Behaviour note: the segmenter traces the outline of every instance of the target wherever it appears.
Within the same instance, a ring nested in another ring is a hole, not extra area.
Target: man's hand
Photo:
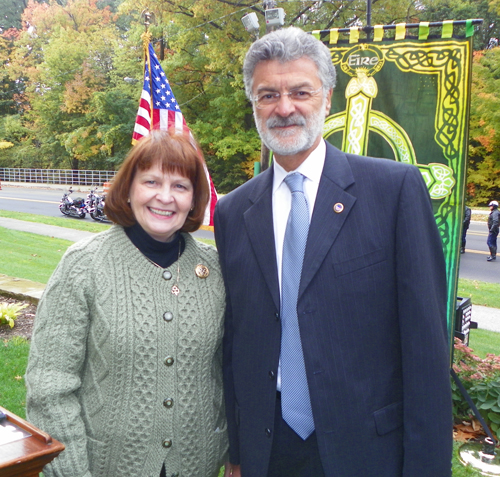
[[[240,465],[233,465],[228,462],[225,463],[225,468],[224,477],[241,477]]]

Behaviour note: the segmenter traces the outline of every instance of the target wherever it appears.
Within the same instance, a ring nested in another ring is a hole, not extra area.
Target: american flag
[[[177,131],[192,135],[173,93],[168,80],[159,62],[152,46],[149,42],[145,62],[143,87],[132,139],[133,145],[143,137],[149,135],[150,129],[168,129],[174,127]],[[217,193],[205,164],[205,171],[210,188],[210,200],[205,213],[205,217],[201,228],[213,230],[213,215],[217,198]]]

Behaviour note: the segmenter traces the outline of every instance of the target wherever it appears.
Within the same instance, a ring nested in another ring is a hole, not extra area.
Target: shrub
[[[475,355],[472,349],[463,344],[459,339],[455,338],[454,357],[453,367],[475,405],[492,431],[498,436],[500,427],[500,357],[489,353],[484,360]],[[461,420],[466,420],[471,418],[473,414],[466,401],[452,380],[453,413],[455,417]]]
[[[27,307],[29,305],[25,304],[21,305],[22,304],[8,303],[4,302],[0,304],[0,325],[7,324],[12,328],[14,327],[14,320],[17,318],[19,311]]]

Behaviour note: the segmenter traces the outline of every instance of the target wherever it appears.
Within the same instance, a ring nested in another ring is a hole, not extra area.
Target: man
[[[322,127],[329,108],[336,75],[327,46],[293,26],[268,34],[252,45],[244,61],[244,80],[260,136],[275,156],[272,167],[220,200],[215,211],[215,232],[227,293],[224,350],[224,377],[233,474],[245,477],[394,477],[451,476],[452,418],[446,319],[446,281],[442,247],[427,190],[418,169],[398,162],[344,154],[322,140]]]
[[[467,206],[465,204],[464,209],[464,214],[462,232],[460,253],[465,253],[467,231],[470,225],[471,219],[471,209]]]
[[[487,261],[496,261],[497,243],[497,237],[499,232],[500,212],[498,209],[498,201],[491,201],[489,204],[490,211],[491,211],[488,217],[488,228],[489,232],[487,240],[487,245],[491,254],[487,257]]]

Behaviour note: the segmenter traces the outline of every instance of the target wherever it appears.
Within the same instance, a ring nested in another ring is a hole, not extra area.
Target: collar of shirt
[[[305,176],[304,185],[304,191],[308,202],[310,217],[312,217],[312,213],[319,184],[324,164],[326,152],[326,145],[324,140],[321,140],[319,144],[296,170]],[[282,188],[288,192],[288,209],[290,208],[291,196],[288,186],[284,183],[284,179],[288,172],[273,159],[274,174],[273,181],[273,198],[278,190]]]

